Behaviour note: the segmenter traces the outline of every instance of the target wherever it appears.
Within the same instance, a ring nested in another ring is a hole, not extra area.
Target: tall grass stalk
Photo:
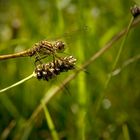
[[[122,41],[118,52],[115,60],[113,64],[112,71],[111,69],[111,74],[109,74],[107,80],[106,80],[104,89],[103,93],[100,94],[99,99],[97,102],[96,109],[96,114],[97,114],[99,110],[103,99],[105,95],[105,90],[106,90],[108,86],[110,81],[111,81],[113,71],[115,70],[117,64],[123,50],[123,48],[125,44],[126,40],[128,36],[128,33],[131,27],[133,22],[134,22],[134,18],[132,17],[127,28],[126,29],[126,33],[123,40]]]
[[[77,113],[77,123],[78,133],[77,137],[78,135],[78,140],[85,140],[86,120],[85,118],[86,114],[85,116],[86,112],[86,106],[87,96],[86,81],[85,73],[83,72],[79,74],[78,77],[77,81],[78,83],[78,88],[77,97],[79,108],[78,112]],[[80,46],[82,46],[82,42],[79,40],[78,44],[77,44],[79,52],[79,59],[80,61],[84,61],[84,50],[83,50],[84,48]]]
[[[45,115],[47,123],[51,133],[53,140],[59,140],[59,137],[54,125],[53,121],[47,107],[45,104],[46,103],[42,100],[41,102],[43,110],[44,110]]]
[[[122,127],[122,131],[124,138],[124,140],[130,140],[129,131],[127,125],[128,124],[123,124]]]

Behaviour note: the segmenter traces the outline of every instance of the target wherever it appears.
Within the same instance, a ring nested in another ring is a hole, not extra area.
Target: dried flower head
[[[58,75],[62,72],[67,72],[69,70],[75,69],[75,65],[76,59],[72,56],[67,56],[69,57],[59,58],[61,59],[56,59],[53,61],[48,63],[36,65],[38,66],[35,68],[35,72],[37,79],[41,79],[49,81],[49,79],[51,79],[57,75]]]
[[[130,9],[132,14],[134,18],[138,17],[140,14],[140,7],[136,5],[132,6],[134,7],[130,7],[132,8]]]

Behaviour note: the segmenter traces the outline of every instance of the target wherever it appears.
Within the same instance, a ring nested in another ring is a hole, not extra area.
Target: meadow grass
[[[30,139],[38,140],[45,139],[51,139],[56,140],[60,139],[75,140],[84,140],[91,139],[98,140],[102,139],[107,140],[115,139],[122,140],[139,139],[140,135],[139,120],[139,90],[139,57],[125,68],[121,67],[121,72],[115,76],[107,76],[129,59],[139,55],[139,36],[140,30],[139,26],[134,26],[139,24],[139,18],[129,24],[131,17],[129,9],[131,2],[120,1],[115,1],[109,2],[101,0],[96,2],[88,0],[74,1],[60,0],[46,1],[45,0],[39,1],[35,0],[34,2],[21,0],[21,1],[12,0],[5,2],[0,2],[0,27],[0,54],[7,54],[19,50],[23,50],[29,47],[35,42],[49,38],[53,39],[57,38],[61,39],[61,35],[64,36],[69,32],[71,37],[63,38],[69,44],[65,54],[60,55],[70,54],[77,58],[77,70],[60,75],[55,79],[51,81],[39,81],[34,78],[22,84],[7,91],[0,95],[0,114],[1,118],[0,123],[0,131],[1,139],[25,140]],[[0,62],[0,89],[20,80],[24,78],[34,70],[33,58],[20,58]],[[66,93],[64,85],[69,86],[70,95]],[[80,30],[87,25],[88,27],[87,31]],[[13,120],[15,125],[10,125]],[[135,27],[130,29],[131,24]],[[78,33],[74,32],[75,29]],[[129,30],[129,36],[127,36]]]

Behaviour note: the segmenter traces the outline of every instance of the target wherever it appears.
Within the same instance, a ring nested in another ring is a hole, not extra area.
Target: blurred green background
[[[64,79],[69,76],[72,72],[63,73],[49,82],[45,81],[38,81],[35,77],[26,82],[0,95],[0,135],[1,139],[16,140],[59,140],[131,140],[129,139],[140,140],[140,106],[139,102],[140,98],[140,64],[137,60],[125,67],[121,69],[121,72],[115,76],[113,76],[106,90],[104,90],[105,85],[108,75],[111,71],[114,61],[116,57],[122,40],[118,40],[113,46],[112,49],[108,50],[105,54],[101,56],[87,67],[86,72],[82,72],[67,85],[68,86],[52,98],[47,105],[51,120],[45,118],[44,112],[37,113],[37,119],[27,125],[33,113],[40,104],[41,106],[41,101],[48,92],[49,95],[56,85],[60,86]],[[100,0],[96,1],[90,0],[36,0],[32,1],[22,0],[0,0],[0,55],[5,54],[18,52],[29,48],[35,43],[44,39],[52,40],[61,39],[66,41],[67,46],[66,53],[77,58],[77,69],[94,54],[99,50],[118,32],[127,27],[131,18],[130,7],[133,6],[134,2],[130,0]],[[32,73],[34,69],[34,58],[18,58],[0,61],[0,89],[8,86],[26,77]],[[139,46],[140,42],[139,38],[140,34],[140,25],[132,29],[131,29],[118,63],[117,68],[121,66],[131,58],[139,55],[140,50]],[[98,103],[103,93],[105,95],[101,102],[99,110],[96,110]],[[52,120],[55,129],[51,130],[48,124]],[[88,30],[84,30],[86,26]],[[65,54],[59,54],[60,56]]]

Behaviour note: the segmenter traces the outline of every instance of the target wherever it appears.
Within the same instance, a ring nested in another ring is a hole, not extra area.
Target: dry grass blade
[[[52,94],[47,94],[47,96],[43,97],[44,102],[47,104],[52,98],[54,96],[60,91],[64,88],[64,86],[70,82],[72,80],[82,71],[89,65],[102,55],[108,50],[112,47],[113,47],[113,44],[117,42],[120,38],[124,36],[127,31],[127,29],[124,29],[115,35],[114,36],[106,45],[101,48],[103,49],[100,49],[97,53],[93,54],[94,55],[90,57],[90,59],[85,62],[76,72],[72,74],[64,80],[62,84],[61,85],[56,87],[51,93]],[[27,122],[29,126],[31,122],[32,124],[34,119],[35,120],[38,115],[38,114],[42,112],[42,108],[41,103],[32,114],[28,121]],[[140,23],[140,18],[138,18],[135,20],[134,21],[130,28],[134,27],[138,24]]]
[[[9,123],[8,127],[5,128],[1,135],[0,139],[2,140],[6,140],[12,130],[15,126],[16,125],[16,121],[14,120],[13,120]]]

